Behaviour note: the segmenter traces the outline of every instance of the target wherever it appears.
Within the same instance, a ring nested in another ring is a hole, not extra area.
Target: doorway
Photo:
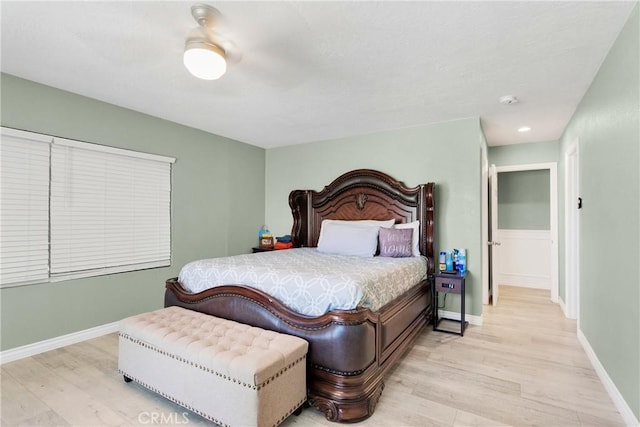
[[[548,237],[544,243],[549,245],[550,257],[550,301],[558,303],[558,227],[557,184],[557,163],[546,163],[492,167],[489,175],[494,174],[493,180],[490,175],[486,182],[488,189],[488,200],[482,202],[489,205],[492,199],[496,202],[498,198],[497,173],[506,172],[548,170],[549,174],[549,232]],[[489,209],[488,222],[490,239],[485,242],[488,248],[489,256],[485,258],[487,275],[483,275],[483,301],[486,305],[490,299],[493,304],[498,304],[499,286],[500,278],[491,266],[500,265],[501,253],[506,248],[501,244],[497,218],[498,209]]]

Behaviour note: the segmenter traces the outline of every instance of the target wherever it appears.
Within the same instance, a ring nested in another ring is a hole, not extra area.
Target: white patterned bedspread
[[[179,281],[189,292],[197,293],[213,287],[229,284],[246,285],[268,293],[296,312],[310,316],[318,316],[335,309],[352,309],[362,305],[375,311],[394,299],[426,277],[426,261],[424,257],[393,258],[385,257],[367,258],[320,253],[314,248],[291,249],[194,261],[184,266],[179,275]]]

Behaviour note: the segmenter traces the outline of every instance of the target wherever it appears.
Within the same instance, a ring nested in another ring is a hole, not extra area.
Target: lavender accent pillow
[[[409,228],[402,229],[394,228],[380,228],[379,233],[379,240],[380,256],[385,257],[412,257],[412,244],[413,230]]]

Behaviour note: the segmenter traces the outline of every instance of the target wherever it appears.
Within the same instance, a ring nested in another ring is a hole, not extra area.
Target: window
[[[49,272],[49,162],[51,137],[2,128],[2,137],[0,141],[0,284],[5,285],[10,284],[29,283],[47,281]]]
[[[93,276],[170,265],[170,247],[171,165],[176,159],[53,137],[2,128],[2,201],[0,283],[4,286]],[[32,165],[25,162],[26,155],[21,153],[31,146],[42,148],[30,157]],[[38,187],[30,191],[38,196],[25,196],[25,185]],[[38,272],[34,277],[25,273],[31,269]],[[18,198],[11,194],[22,194]],[[44,264],[42,252],[44,246]]]

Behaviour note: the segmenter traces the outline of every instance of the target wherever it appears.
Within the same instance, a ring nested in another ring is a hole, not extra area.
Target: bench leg
[[[308,400],[305,400],[302,405],[297,408],[293,413],[296,417],[297,416],[301,415],[303,409],[309,408],[310,406]]]

